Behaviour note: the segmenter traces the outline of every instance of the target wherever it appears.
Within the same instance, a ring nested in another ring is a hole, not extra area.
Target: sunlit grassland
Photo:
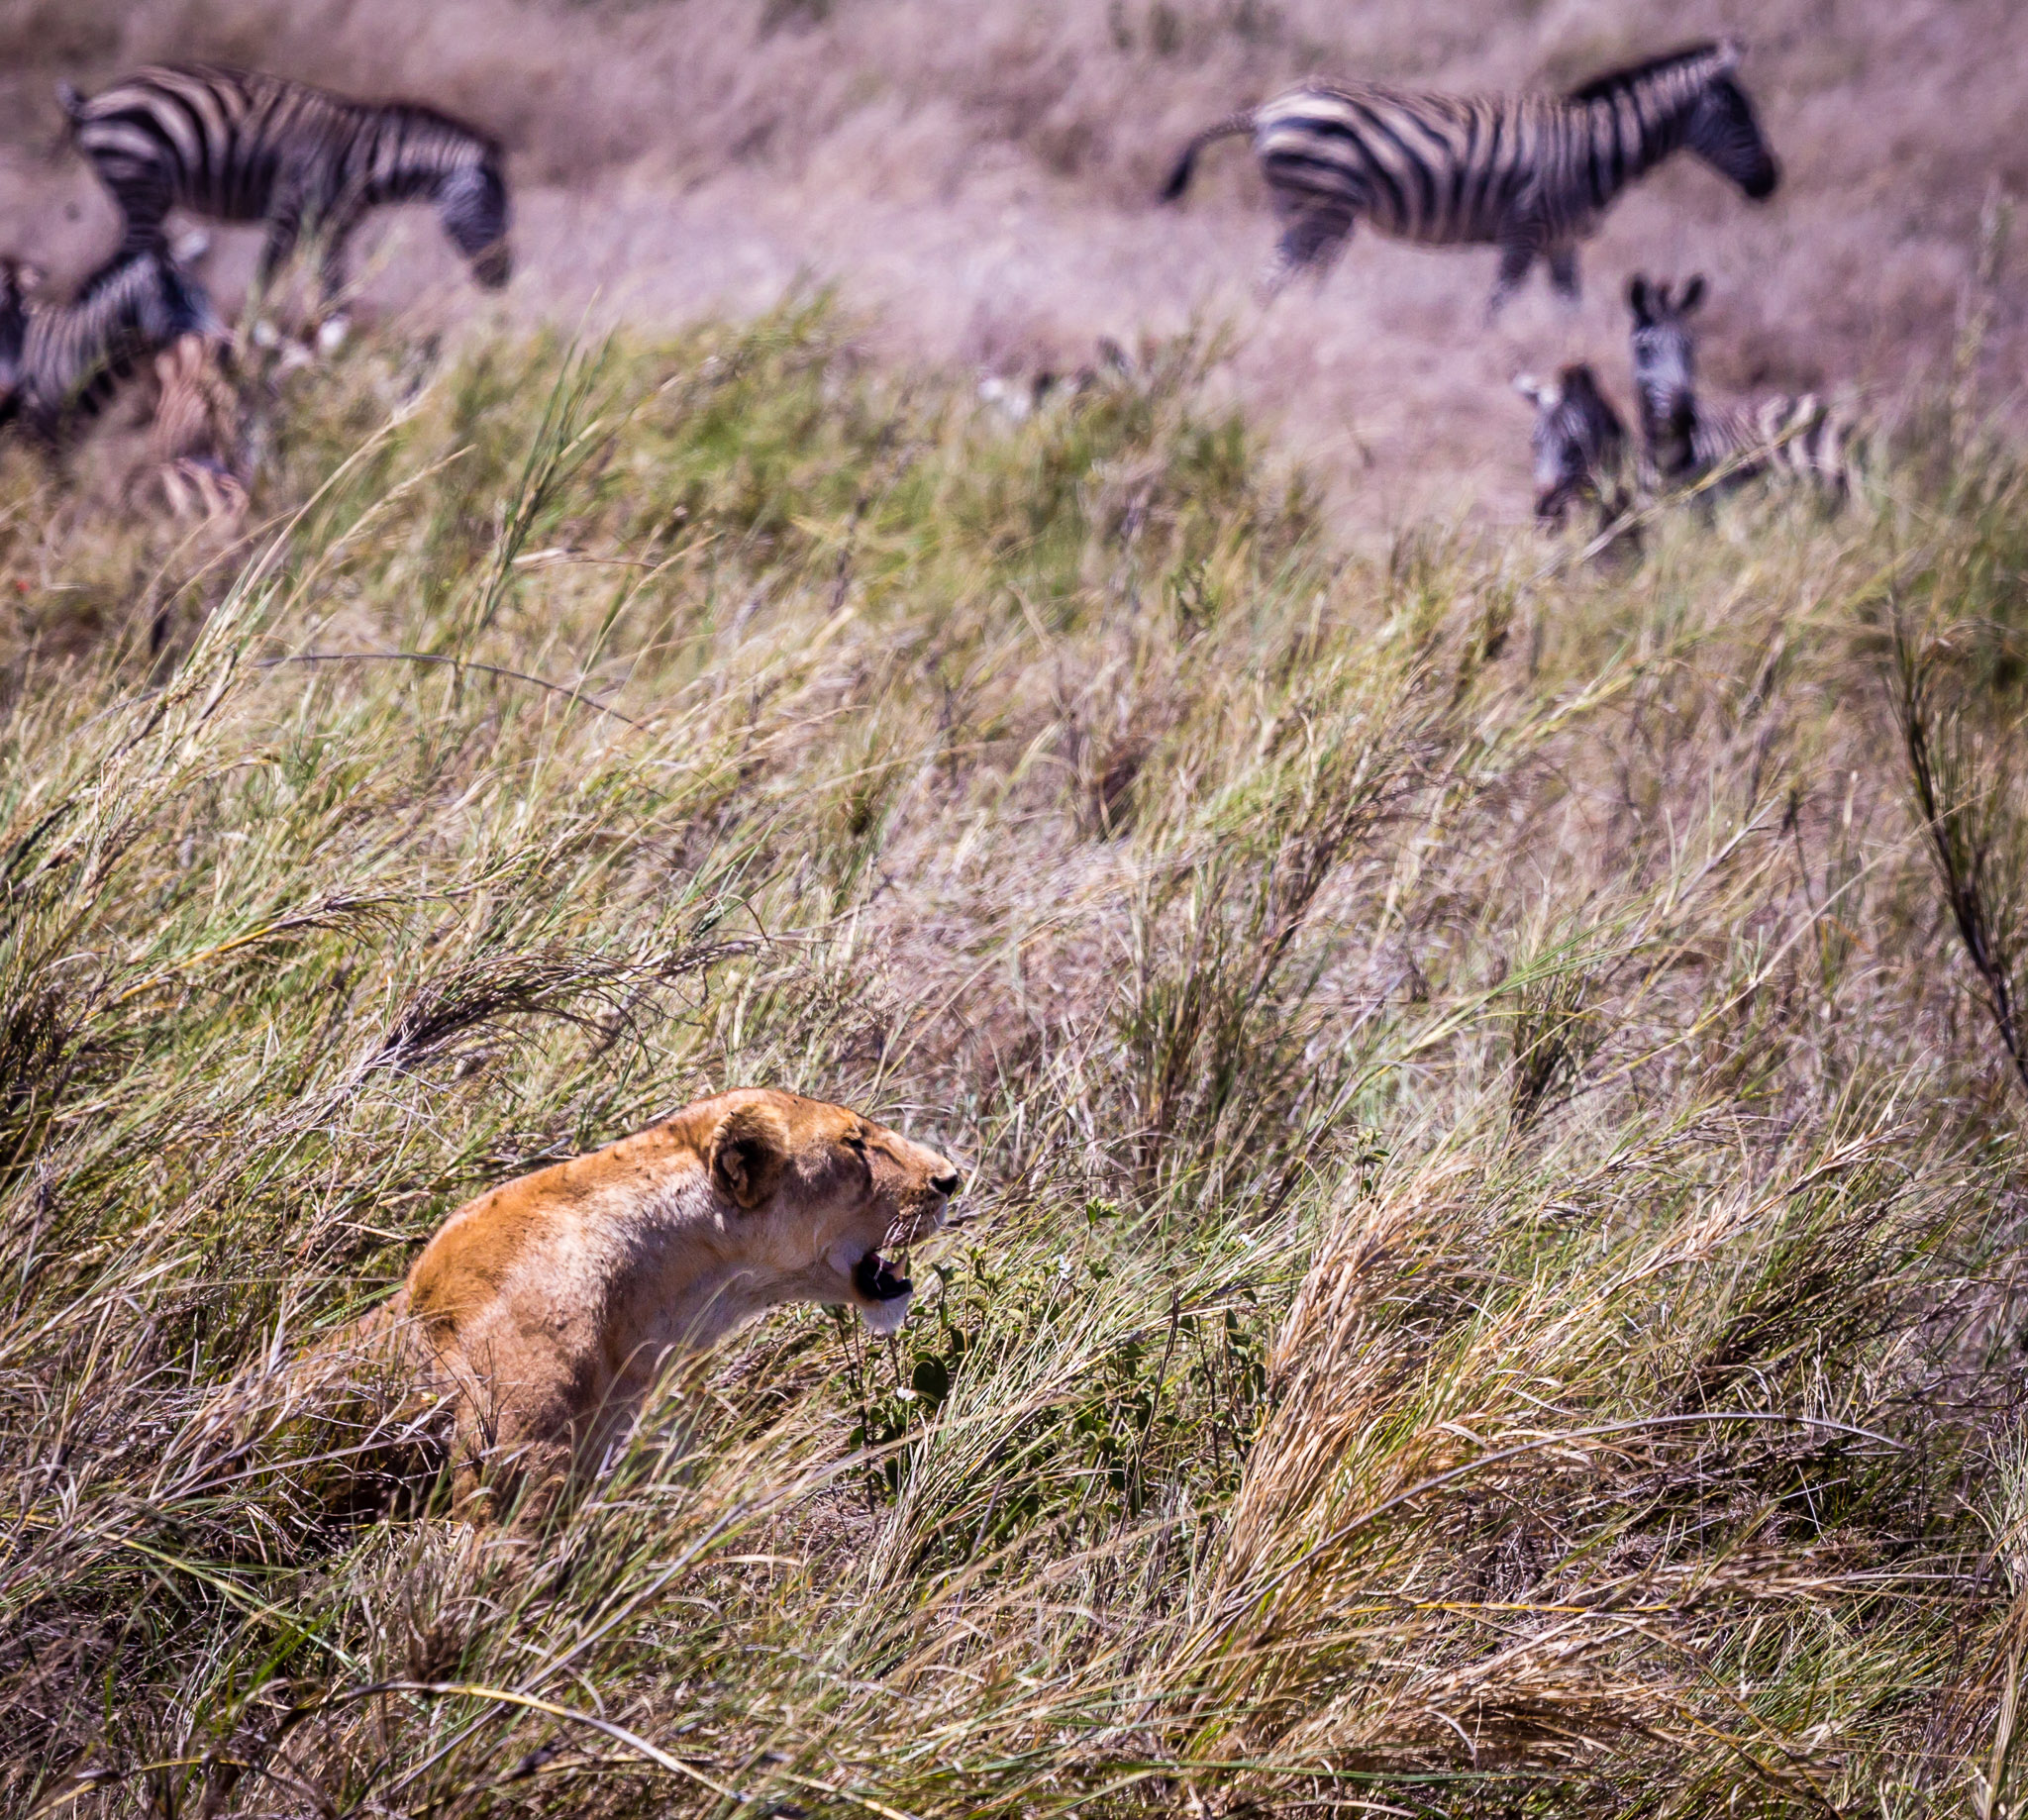
[[[86,1814],[975,1814],[2011,1812],[2010,1718],[2024,1613],[2018,976],[2028,886],[2019,746],[2028,498],[2010,461],[1960,437],[1911,449],[1840,515],[1757,494],[1656,518],[1639,558],[1588,566],[1532,534],[1430,528],[1359,556],[1199,384],[1215,344],[1168,345],[1013,426],[946,376],[872,369],[820,304],[663,347],[496,346],[440,365],[390,335],[266,405],[255,534],[231,551],[82,505],[18,455],[0,469],[6,694],[0,746],[0,1741],[9,1808]],[[772,1082],[857,1105],[962,1158],[971,1182],[907,1331],[890,1345],[819,1310],[786,1311],[699,1365],[591,1494],[533,1533],[466,1533],[287,1371],[302,1347],[387,1290],[431,1227],[470,1192],[740,1082]]]

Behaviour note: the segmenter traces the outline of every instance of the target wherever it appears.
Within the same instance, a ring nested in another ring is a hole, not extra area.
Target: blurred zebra
[[[1673,297],[1669,282],[1655,283],[1637,273],[1629,283],[1632,354],[1645,456],[1660,483],[1670,486],[1689,485],[1722,465],[1733,464],[1730,478],[1744,479],[1768,472],[1813,486],[1835,500],[1843,498],[1853,479],[1854,425],[1815,394],[1771,394],[1747,404],[1714,403],[1697,397],[1694,341],[1686,320],[1702,303],[1706,286],[1701,274],[1692,276]]]
[[[246,514],[250,497],[239,469],[242,447],[240,390],[234,381],[228,345],[209,335],[191,334],[181,337],[152,360],[159,396],[148,438],[149,468],[142,477],[142,494],[153,488],[175,518],[237,524]]]
[[[223,344],[224,330],[202,288],[159,247],[116,260],[89,279],[76,299],[67,305],[45,305],[32,295],[42,281],[35,268],[13,259],[0,259],[0,420],[18,419],[36,440],[53,449],[71,428],[97,414],[118,387],[152,355],[191,336]]]
[[[1574,299],[1578,289],[1577,249],[1622,190],[1679,150],[1687,150],[1758,201],[1775,189],[1779,171],[1745,91],[1734,78],[1744,48],[1731,41],[1698,45],[1593,79],[1566,96],[1468,97],[1406,92],[1373,85],[1307,85],[1218,122],[1191,139],[1171,172],[1163,197],[1172,202],[1186,190],[1198,152],[1222,137],[1249,133],[1284,229],[1264,283],[1270,294],[1301,269],[1328,269],[1362,217],[1380,233],[1427,245],[1495,245],[1501,253],[1487,317],[1495,316],[1541,257],[1558,292]]]
[[[1601,530],[1627,511],[1630,501],[1625,475],[1628,441],[1624,423],[1603,392],[1590,365],[1583,363],[1564,366],[1554,380],[1546,382],[1524,372],[1513,379],[1514,388],[1536,406],[1537,417],[1531,436],[1536,487],[1535,513],[1546,530],[1560,528],[1572,501],[1588,499],[1598,507]]]
[[[509,207],[499,143],[471,127],[419,103],[358,103],[295,81],[258,73],[195,64],[148,67],[88,99],[65,83],[57,90],[73,137],[125,217],[125,255],[158,245],[171,207],[228,221],[262,221],[268,227],[255,280],[263,288],[306,232],[322,240],[321,274],[325,302],[336,303],[345,287],[347,242],[365,212],[385,204],[427,199],[435,204],[442,226],[482,286],[499,289],[510,277]]]

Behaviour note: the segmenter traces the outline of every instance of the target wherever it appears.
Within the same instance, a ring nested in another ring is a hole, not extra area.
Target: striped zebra
[[[1626,482],[1628,441],[1625,426],[1587,363],[1564,366],[1555,379],[1546,382],[1526,373],[1514,376],[1513,387],[1535,405],[1537,414],[1531,437],[1536,488],[1535,515],[1547,530],[1561,527],[1572,501],[1590,500],[1598,507],[1601,531],[1628,509],[1630,498]]]
[[[145,498],[152,488],[176,519],[237,524],[246,515],[250,497],[240,472],[242,400],[233,376],[230,346],[210,335],[188,334],[154,356],[153,365],[159,396],[148,437],[149,466],[138,490]]]
[[[1191,139],[1172,170],[1163,197],[1171,202],[1185,192],[1199,152],[1222,137],[1249,134],[1283,228],[1263,286],[1270,295],[1301,270],[1328,270],[1362,217],[1380,233],[1429,246],[1495,245],[1501,252],[1487,318],[1495,317],[1541,257],[1558,292],[1571,299],[1578,292],[1577,249],[1622,190],[1680,149],[1690,152],[1757,201],[1775,190],[1779,170],[1735,73],[1744,48],[1731,40],[1697,45],[1596,78],[1566,96],[1467,97],[1408,92],[1372,85],[1306,85],[1217,123]]]
[[[1713,403],[1697,396],[1694,340],[1687,321],[1703,301],[1706,287],[1702,274],[1692,276],[1673,296],[1669,282],[1654,283],[1639,273],[1628,284],[1633,367],[1646,460],[1661,485],[1686,486],[1723,465],[1739,480],[1766,473],[1812,486],[1835,500],[1844,498],[1853,478],[1853,424],[1815,394],[1771,394],[1746,404]]]
[[[360,103],[267,74],[196,64],[147,67],[89,99],[64,83],[58,91],[73,137],[125,217],[124,253],[158,246],[171,207],[222,220],[266,223],[255,282],[263,289],[306,232],[322,241],[321,273],[325,303],[336,304],[345,288],[347,241],[367,211],[382,205],[418,200],[433,201],[445,231],[482,286],[499,289],[510,278],[509,206],[498,142],[431,107],[408,103]]]
[[[192,336],[222,344],[225,332],[202,288],[160,247],[126,256],[101,269],[68,305],[46,305],[33,295],[41,280],[34,268],[12,259],[0,259],[0,423],[18,419],[35,439],[52,450],[73,427],[97,414],[118,387],[153,355]]]

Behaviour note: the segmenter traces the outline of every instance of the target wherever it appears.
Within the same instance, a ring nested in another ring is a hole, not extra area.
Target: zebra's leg
[[[1310,273],[1320,282],[1343,253],[1356,222],[1356,211],[1342,200],[1310,197],[1285,207],[1282,212],[1285,225],[1274,253],[1262,275],[1259,287],[1264,302],[1272,300],[1297,274]]]
[[[172,203],[166,187],[152,183],[123,186],[111,192],[123,215],[122,244],[114,262],[160,247],[165,241],[165,222]]]
[[[1826,426],[1829,468],[1823,477],[1833,513],[1842,510],[1851,496],[1855,479],[1857,453],[1857,436],[1853,425],[1835,415]]]
[[[164,241],[164,223],[172,205],[172,187],[159,163],[147,155],[88,155],[86,161],[121,219],[121,244],[116,253],[104,263],[107,268],[134,255],[153,250]]]
[[[1554,289],[1566,303],[1574,304],[1580,300],[1580,287],[1577,253],[1574,246],[1566,245],[1553,250],[1548,255],[1549,274]]]
[[[1502,246],[1495,285],[1488,299],[1485,318],[1488,327],[1495,322],[1504,306],[1518,291],[1533,265],[1539,251],[1532,242],[1508,242]]]
[[[324,307],[332,313],[327,321],[339,321],[344,317],[349,279],[347,256],[350,238],[363,211],[349,209],[333,212],[319,224],[321,296]]]
[[[255,268],[254,284],[255,294],[264,297],[276,273],[294,253],[302,228],[302,211],[299,203],[289,199],[279,204],[267,223],[267,231]]]
[[[1794,444],[1802,476],[1833,515],[1842,509],[1849,494],[1851,477],[1851,426],[1839,411],[1812,396],[1806,401],[1810,408],[1808,425]]]

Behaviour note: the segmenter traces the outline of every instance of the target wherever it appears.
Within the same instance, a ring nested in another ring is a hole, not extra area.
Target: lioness
[[[938,1231],[962,1176],[947,1158],[837,1105],[753,1087],[712,1096],[606,1148],[505,1183],[455,1211],[422,1250],[400,1290],[348,1336],[350,1346],[393,1344],[420,1390],[448,1398],[457,1425],[454,1507],[466,1508],[482,1474],[498,1481],[506,1465],[594,1466],[674,1353],[704,1349],[767,1308],[794,1301],[854,1305],[874,1333],[894,1333],[905,1319],[913,1286],[885,1256]]]

